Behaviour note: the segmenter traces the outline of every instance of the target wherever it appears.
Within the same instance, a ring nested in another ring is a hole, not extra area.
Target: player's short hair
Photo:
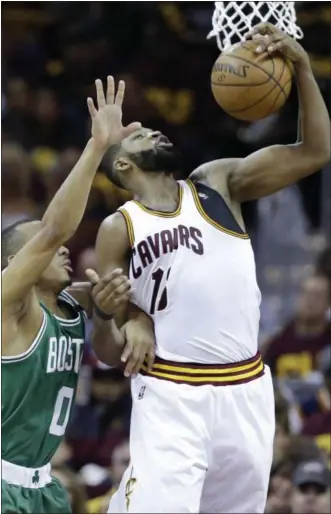
[[[9,226],[1,231],[1,272],[8,266],[8,260],[11,255],[15,255],[22,247],[25,243],[25,237],[19,229],[20,226],[37,220],[31,219],[23,219]]]
[[[126,189],[121,180],[119,172],[115,169],[114,164],[116,160],[119,156],[122,151],[122,148],[120,143],[111,145],[107,152],[106,157],[107,162],[105,171],[106,175],[113,184],[120,188]]]

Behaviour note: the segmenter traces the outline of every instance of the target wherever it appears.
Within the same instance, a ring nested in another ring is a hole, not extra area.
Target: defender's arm
[[[12,259],[2,275],[2,305],[5,310],[20,302],[28,295],[32,288],[38,281],[44,271],[49,265],[58,249],[74,234],[81,220],[85,210],[93,179],[105,151],[98,148],[93,140],[90,140],[76,165],[52,200],[42,219],[40,229],[36,234]]]

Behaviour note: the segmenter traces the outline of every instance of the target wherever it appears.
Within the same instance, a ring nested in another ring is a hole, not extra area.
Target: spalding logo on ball
[[[280,54],[270,55],[266,54],[260,55],[254,52],[259,43],[255,41],[246,41],[232,46],[220,55],[213,66],[211,77],[211,87],[215,99],[222,109],[235,118],[248,121],[253,121],[262,119],[278,111],[284,104],[288,98],[292,87],[293,65],[287,58]]]

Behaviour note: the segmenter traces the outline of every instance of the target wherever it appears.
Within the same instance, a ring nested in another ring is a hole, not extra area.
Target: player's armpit
[[[228,189],[232,199],[236,201],[241,202],[256,199],[267,196],[295,183],[301,179],[317,171],[326,164],[325,155],[313,152],[302,143],[292,145],[277,145],[265,148],[254,153],[243,159],[234,159],[228,173]]]

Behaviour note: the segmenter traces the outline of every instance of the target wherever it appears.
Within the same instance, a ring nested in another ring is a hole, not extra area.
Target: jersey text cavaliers
[[[159,258],[162,255],[170,253],[179,249],[179,247],[184,247],[190,250],[197,255],[204,255],[204,249],[201,231],[197,228],[192,226],[188,227],[184,225],[179,225],[171,230],[162,230],[162,231],[149,236],[145,239],[139,242],[132,250],[132,258],[131,262],[132,274],[135,279],[137,279],[142,275],[142,270]]]

